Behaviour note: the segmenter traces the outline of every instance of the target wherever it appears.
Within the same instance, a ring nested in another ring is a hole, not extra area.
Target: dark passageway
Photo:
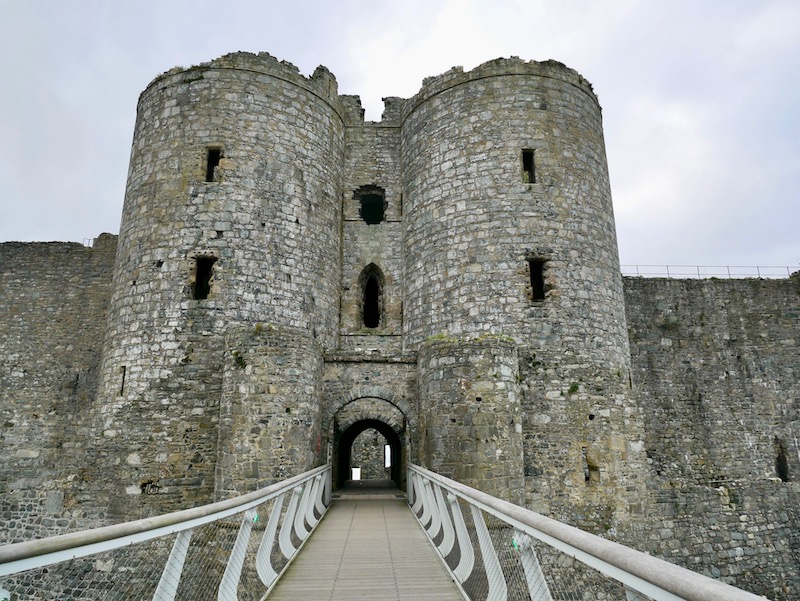
[[[401,465],[402,440],[392,427],[378,420],[367,419],[355,423],[344,430],[335,442],[336,448],[336,480],[334,484],[335,488],[343,488],[350,480],[350,486],[363,487],[367,484],[354,484],[351,479],[353,444],[357,437],[366,430],[371,429],[377,430],[385,439],[390,448],[390,457],[389,478],[397,487],[401,487],[402,478]],[[379,480],[360,480],[365,483],[381,481]]]

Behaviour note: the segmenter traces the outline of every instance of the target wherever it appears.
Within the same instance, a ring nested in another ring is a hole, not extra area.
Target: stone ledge
[[[363,362],[388,363],[395,363],[416,364],[417,360],[417,353],[413,351],[407,351],[400,353],[385,353],[377,350],[363,351],[352,351],[336,350],[324,352],[324,361],[327,363],[333,363],[338,362],[342,363]]]

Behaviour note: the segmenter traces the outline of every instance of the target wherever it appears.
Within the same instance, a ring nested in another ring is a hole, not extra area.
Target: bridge
[[[131,522],[0,547],[0,600],[81,599],[170,601],[177,599],[235,601],[240,600],[475,600],[578,601],[598,599],[633,601],[751,601],[763,598],[527,510],[417,466],[409,467],[407,494],[387,482],[365,482],[333,492],[330,466],[323,466],[255,492],[205,506]]]

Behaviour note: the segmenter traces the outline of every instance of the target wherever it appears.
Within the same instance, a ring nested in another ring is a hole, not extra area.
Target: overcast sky
[[[187,67],[233,51],[264,51],[298,66],[306,76],[322,63],[336,75],[341,93],[360,95],[369,120],[380,120],[383,96],[411,97],[424,79],[459,64],[468,70],[490,59],[512,56],[538,60],[556,59],[579,71],[593,84],[602,106],[622,264],[800,265],[800,201],[800,3],[796,0],[533,0],[451,1],[309,0],[235,2],[227,0],[0,0],[0,241],[82,241],[104,232],[118,232],[138,95],[154,77],[176,65]]]

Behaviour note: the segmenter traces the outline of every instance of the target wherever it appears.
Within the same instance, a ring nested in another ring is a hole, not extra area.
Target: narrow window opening
[[[522,149],[522,164],[523,170],[522,177],[524,183],[536,183],[536,178],[534,156],[534,150],[530,149]]]
[[[781,438],[775,437],[774,443],[776,452],[775,469],[777,476],[784,482],[789,482],[789,473],[786,452]]]
[[[533,258],[528,260],[531,291],[531,298],[535,301],[541,301],[545,300],[545,282],[544,273],[546,260]]]
[[[193,287],[193,299],[198,300],[208,299],[211,289],[211,281],[213,274],[213,266],[216,261],[216,257],[196,257],[196,268],[195,281]]]
[[[221,148],[208,148],[207,154],[206,171],[206,182],[213,182],[217,181],[217,175],[216,170],[219,165],[222,154]]]
[[[120,369],[120,373],[121,379],[120,384],[119,395],[123,395],[125,386],[126,372],[126,366],[121,366]]]
[[[386,444],[384,447],[384,468],[390,468],[392,465],[392,460],[391,458],[392,454],[392,450],[390,444]]]
[[[363,316],[364,326],[368,328],[377,328],[380,324],[380,285],[376,274],[370,274],[367,279],[364,289],[364,293]]]
[[[367,328],[371,329],[380,328],[384,320],[384,298],[385,278],[380,268],[375,263],[370,263],[360,273],[357,280],[357,289],[360,296],[360,305],[357,317],[357,321],[354,325],[358,328]]]
[[[585,481],[587,485],[599,483],[600,479],[600,474],[599,467],[588,454],[586,447],[582,447],[583,468]]]

